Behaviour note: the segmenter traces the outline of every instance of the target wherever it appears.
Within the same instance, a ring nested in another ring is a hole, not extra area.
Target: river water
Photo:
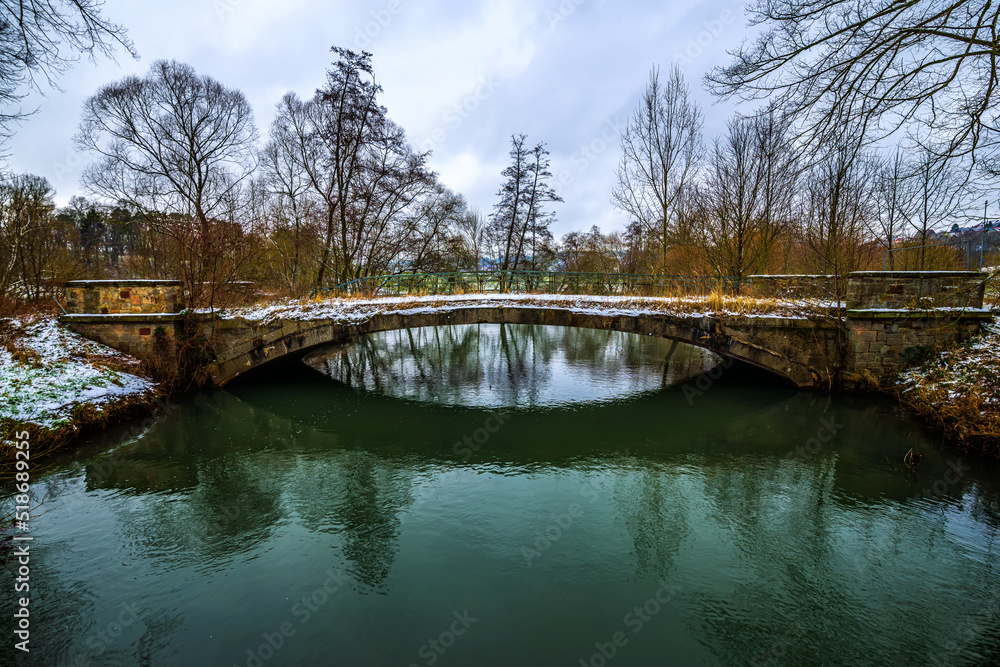
[[[32,649],[28,657],[4,648],[3,660],[25,665],[593,665],[999,664],[1000,660],[1000,473],[951,449],[884,399],[801,392],[751,368],[670,341],[609,332],[522,326],[481,325],[378,334],[263,371],[223,390],[185,396],[159,418],[94,437],[34,478],[36,494],[48,494],[32,528]],[[910,448],[924,455],[914,473],[901,463]]]

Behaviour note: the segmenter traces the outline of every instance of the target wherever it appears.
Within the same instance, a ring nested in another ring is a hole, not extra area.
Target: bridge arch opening
[[[469,390],[470,378],[479,377],[484,381],[479,390],[496,398],[497,392],[515,393],[515,387],[503,387],[503,377],[520,373],[522,377],[531,370],[577,377],[575,384],[559,388],[560,402],[584,402],[615,393],[634,393],[687,384],[690,392],[704,392],[719,381],[794,386],[787,377],[737,357],[721,355],[707,347],[684,339],[614,328],[575,325],[526,323],[521,316],[518,322],[431,323],[399,328],[384,328],[343,339],[317,343],[282,355],[273,355],[236,376],[241,384],[292,372],[301,377],[300,364],[347,385],[373,389],[416,399],[440,399],[452,380],[454,395]],[[587,384],[586,365],[593,367],[595,376],[620,378],[617,387],[605,392]],[[545,390],[534,377],[535,389],[545,394]],[[298,365],[289,371],[289,362]]]

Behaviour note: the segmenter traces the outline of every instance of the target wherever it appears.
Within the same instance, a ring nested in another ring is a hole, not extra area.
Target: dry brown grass
[[[996,309],[1000,308],[1000,269],[992,273],[987,280],[985,285],[984,306]]]
[[[974,340],[938,354],[932,359],[918,368],[904,375],[903,381],[894,387],[893,391],[905,406],[943,434],[960,448],[989,456],[1000,457],[1000,334],[990,331]]]
[[[878,391],[883,389],[881,380],[872,373],[870,369],[864,368],[861,373],[856,373],[847,371],[842,374],[842,379],[845,387],[853,391]]]
[[[993,398],[985,396],[985,392],[975,387],[968,387],[956,397],[950,396],[948,391],[939,387],[918,387],[898,394],[903,404],[966,451],[976,451],[985,455],[1000,457],[1000,413]]]
[[[795,316],[813,313],[825,313],[830,310],[815,301],[804,300],[792,301],[769,297],[757,297],[750,295],[735,295],[723,292],[714,292],[700,296],[608,296],[604,302],[601,296],[562,294],[548,298],[546,293],[533,294],[522,298],[510,298],[506,295],[470,293],[485,300],[496,299],[510,305],[527,304],[538,306],[565,307],[578,305],[586,307],[616,309],[624,308],[639,309],[678,314],[706,313],[711,314]],[[422,307],[458,307],[470,301],[455,302],[447,295],[414,294],[397,297],[398,301],[386,304],[386,312]],[[373,298],[357,295],[335,298],[313,298],[300,303],[304,306],[321,306],[325,304],[355,304],[368,301]]]
[[[113,425],[129,420],[147,413],[155,403],[159,396],[151,394],[143,396],[126,396],[97,408],[90,404],[79,404],[72,409],[72,420],[53,429],[44,428],[32,423],[27,423],[6,419],[0,420],[0,442],[6,443],[14,440],[15,434],[28,431],[31,450],[31,460],[35,469],[34,463],[50,457],[78,437],[99,432]],[[5,446],[0,449],[0,485],[9,482],[13,474],[14,450]]]
[[[27,319],[45,316],[55,316],[59,311],[59,306],[51,299],[43,299],[36,301],[27,302],[0,296],[0,319],[9,318]]]

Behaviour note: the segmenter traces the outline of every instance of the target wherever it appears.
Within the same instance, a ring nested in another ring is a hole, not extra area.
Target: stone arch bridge
[[[849,276],[846,305],[789,309],[790,315],[674,313],[664,309],[665,300],[617,297],[568,297],[564,295],[468,295],[407,300],[336,301],[308,305],[247,309],[221,314],[193,314],[194,326],[211,339],[213,355],[205,370],[210,382],[218,387],[260,366],[322,345],[345,342],[373,332],[442,325],[493,323],[549,325],[602,329],[658,336],[694,345],[758,366],[802,388],[829,388],[881,380],[902,368],[917,350],[958,341],[978,332],[982,322],[993,317],[983,306],[982,276],[974,272],[927,273],[873,272]],[[136,356],[171,355],[185,316],[179,312],[182,284],[172,281],[76,281],[66,284],[66,314],[60,319],[78,333]],[[801,286],[803,277],[768,276],[765,284]]]

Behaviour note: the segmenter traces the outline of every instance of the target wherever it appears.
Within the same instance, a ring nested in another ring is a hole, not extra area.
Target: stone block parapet
[[[845,319],[847,348],[845,357],[848,371],[858,376],[869,376],[880,382],[888,379],[936,350],[962,342],[979,333],[983,323],[992,320],[991,312],[981,309],[956,309],[949,311],[944,309],[934,310],[891,311],[881,310],[850,310]]]
[[[847,310],[964,308],[977,309],[982,308],[985,288],[984,275],[975,271],[961,271],[919,272],[894,271],[890,272],[854,272],[849,275],[847,290]]]
[[[183,284],[179,281],[155,280],[83,280],[64,283],[65,295],[64,309],[67,314],[102,314],[106,315],[135,314],[178,313],[183,307]]]

